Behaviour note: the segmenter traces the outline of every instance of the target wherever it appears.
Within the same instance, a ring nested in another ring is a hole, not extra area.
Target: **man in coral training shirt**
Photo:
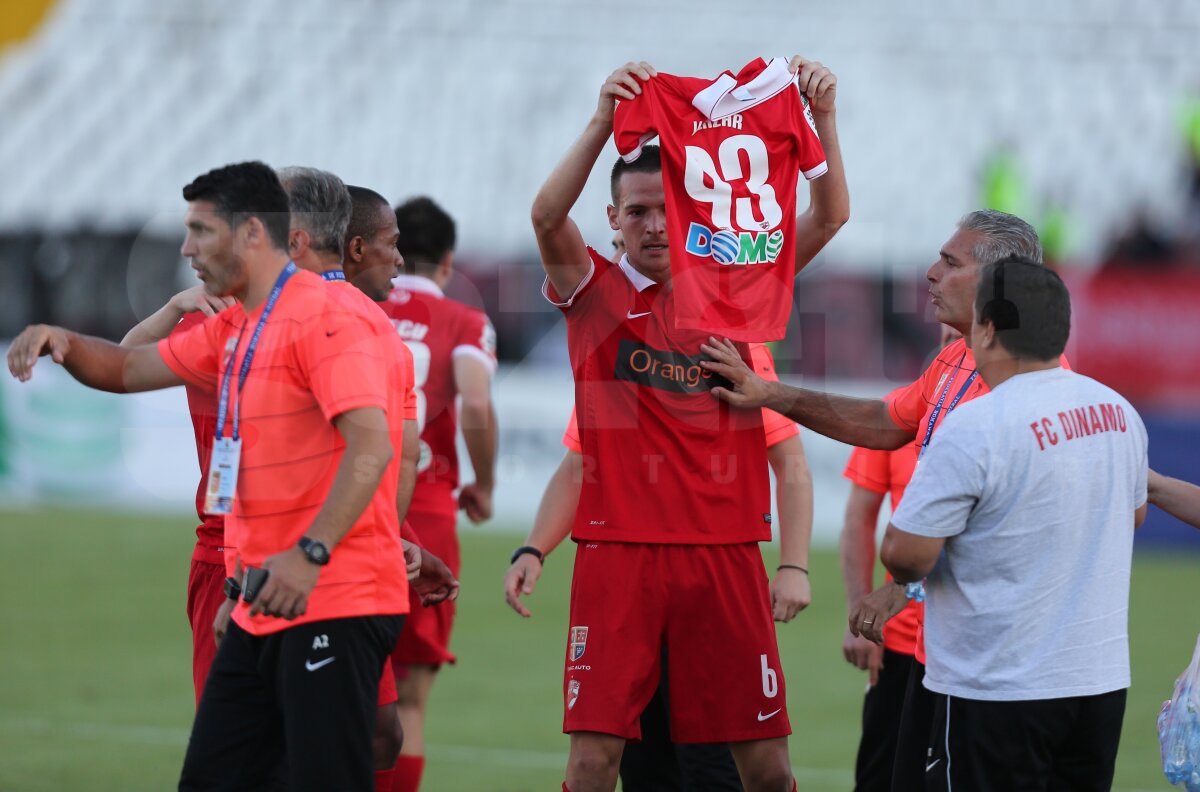
[[[271,781],[286,750],[290,790],[373,789],[371,742],[380,672],[408,611],[407,580],[393,571],[404,567],[395,502],[396,465],[387,420],[389,377],[375,362],[385,356],[367,322],[338,305],[319,276],[298,270],[287,258],[289,215],[287,198],[274,171],[261,163],[245,163],[214,170],[185,187],[188,232],[183,249],[212,295],[236,297],[239,302],[194,329],[154,345],[128,349],[49,326],[28,327],[10,346],[9,367],[15,377],[28,380],[38,356],[49,353],[83,384],[112,392],[134,392],[197,382],[218,390],[218,421],[205,510],[226,512],[226,532],[238,555],[226,567],[246,570],[244,594],[256,594],[253,604],[240,602],[206,683],[181,776],[180,789],[263,788]],[[269,573],[258,591],[249,591],[256,569]]]
[[[977,375],[973,355],[964,338],[949,344],[915,382],[901,389],[891,401],[853,398],[762,381],[741,362],[731,344],[714,339],[703,348],[714,360],[700,365],[733,381],[733,389],[714,388],[714,396],[745,408],[767,406],[824,435],[855,446],[886,450],[908,446],[918,459],[943,419],[962,403],[988,392],[986,384]],[[980,268],[1013,254],[1041,262],[1041,244],[1034,229],[1018,217],[991,210],[979,210],[964,216],[926,274],[936,319],[965,335],[970,331]],[[923,789],[925,773],[925,740],[932,726],[934,700],[922,684],[924,672],[921,644],[918,638],[916,660],[908,684],[897,747],[892,787],[895,792]],[[881,629],[884,622],[905,607],[905,591],[891,583],[866,598],[852,614],[850,628],[855,634]]]
[[[793,788],[786,737],[790,730],[767,583],[757,543],[770,537],[769,485],[761,413],[726,409],[708,395],[712,382],[698,365],[703,333],[677,329],[670,275],[663,178],[655,147],[646,147],[634,163],[621,162],[613,171],[610,224],[623,232],[627,255],[616,265],[586,245],[569,214],[611,132],[615,100],[632,99],[655,73],[647,64],[629,64],[608,77],[591,121],[534,199],[532,218],[547,278],[544,295],[566,315],[583,458],[597,467],[597,476],[584,477],[572,535],[577,542],[564,686],[564,730],[572,736],[564,789],[574,792],[614,790],[625,740],[640,737],[638,719],[657,686],[664,649],[672,686],[689,694],[670,698],[672,736],[679,742],[729,742],[746,790],[782,792]],[[830,174],[813,184],[811,207],[796,221],[805,242],[797,245],[796,263],[803,267],[845,221],[849,202],[837,152],[834,112],[835,82],[825,67],[796,58],[791,62],[802,90],[809,91],[830,162]]]

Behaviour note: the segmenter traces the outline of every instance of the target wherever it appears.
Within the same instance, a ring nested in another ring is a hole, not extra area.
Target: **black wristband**
[[[242,591],[241,586],[235,578],[231,577],[225,579],[223,590],[226,598],[236,600],[240,598]]]
[[[540,563],[544,563],[544,555],[538,548],[531,546],[523,546],[516,549],[513,553],[511,557],[510,563],[515,563],[518,559],[520,557],[527,554],[536,556],[539,562]]]
[[[777,571],[785,569],[794,569],[802,572],[807,575],[809,574],[809,570],[799,565],[789,564],[782,564],[777,567]]]

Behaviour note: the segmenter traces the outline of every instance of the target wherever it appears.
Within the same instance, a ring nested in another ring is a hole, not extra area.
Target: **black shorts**
[[[1111,788],[1126,702],[1126,689],[1100,695],[1030,701],[982,701],[935,694],[934,727],[925,781],[928,792],[951,792],[958,789],[976,792],[1033,792],[1043,790],[1078,792],[1108,792]]]
[[[737,768],[727,744],[676,744],[670,739],[667,666],[664,653],[660,683],[640,719],[642,741],[626,743],[620,766],[621,789],[625,792],[739,792],[743,790]]]
[[[259,792],[284,783],[290,792],[339,790],[373,792],[374,786],[373,738],[379,685],[383,664],[400,634],[404,616],[366,616],[305,623],[270,635],[254,637],[233,623],[219,648],[201,698],[183,766],[179,789]]]
[[[869,688],[863,700],[862,731],[855,768],[855,792],[887,792],[891,789],[898,737],[901,726],[901,717],[910,673],[916,662],[912,656],[885,649],[882,669],[875,685]]]

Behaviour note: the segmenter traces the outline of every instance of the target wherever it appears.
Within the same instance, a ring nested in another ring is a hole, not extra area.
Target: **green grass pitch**
[[[183,608],[193,526],[186,517],[148,518],[79,511],[0,511],[0,791],[161,790],[174,788],[193,712],[189,636]],[[561,681],[572,548],[566,547],[550,557],[527,622],[504,606],[500,582],[520,527],[510,534],[463,532],[463,588],[454,648],[461,662],[441,675],[431,704],[426,790],[509,792],[558,789],[568,740],[561,733]],[[849,791],[865,675],[846,665],[839,651],[845,612],[835,554],[824,550],[813,555],[814,605],[779,632],[793,728],[791,752],[801,790]],[[1194,603],[1200,580],[1196,558],[1141,554],[1136,558],[1130,619],[1134,677],[1117,771],[1118,791],[1165,789],[1158,764],[1154,719],[1176,676],[1187,664],[1200,622]]]

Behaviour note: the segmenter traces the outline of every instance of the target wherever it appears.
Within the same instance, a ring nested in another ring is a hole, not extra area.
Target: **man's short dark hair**
[[[399,230],[398,248],[405,263],[403,269],[423,274],[433,271],[447,254],[454,250],[456,242],[456,225],[451,216],[429,197],[419,196],[408,200],[395,208],[395,213]]]
[[[351,198],[352,208],[346,235],[346,243],[356,237],[370,238],[382,227],[379,210],[380,205],[390,211],[390,203],[383,196],[371,189],[353,185],[346,185]]]
[[[182,189],[183,198],[188,202],[205,201],[212,203],[218,215],[233,228],[237,228],[252,217],[257,217],[267,230],[272,245],[282,251],[287,252],[290,221],[288,198],[275,171],[260,161],[251,161],[220,167],[200,176]]]
[[[621,177],[626,173],[661,173],[662,168],[660,148],[656,145],[647,145],[642,148],[639,157],[630,163],[619,157],[615,164],[611,173],[610,183],[613,206],[619,206],[619,187]]]
[[[1041,264],[1024,258],[1010,257],[987,265],[981,270],[975,303],[975,310],[980,324],[991,323],[1002,346],[1016,358],[1041,361],[1056,360],[1063,352],[1069,337],[1071,313],[1070,295],[1064,283],[1057,273]]]

